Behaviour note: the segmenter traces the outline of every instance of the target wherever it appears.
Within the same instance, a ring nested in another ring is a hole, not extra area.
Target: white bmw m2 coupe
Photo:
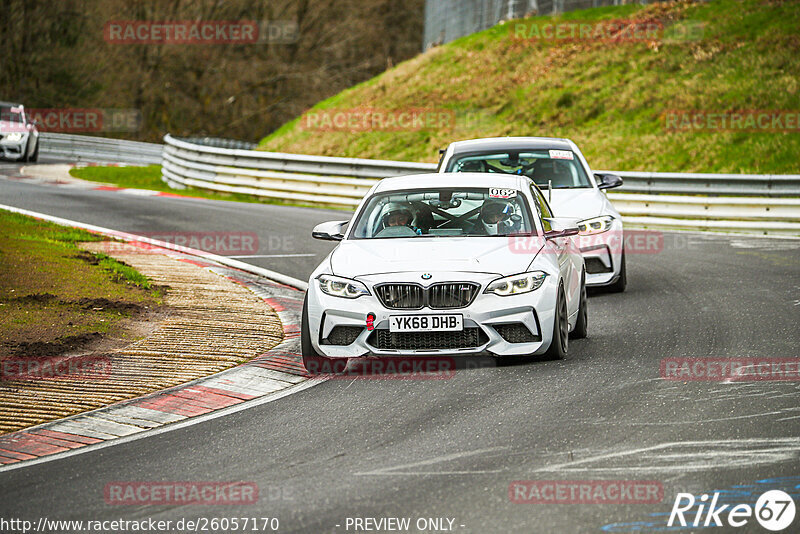
[[[587,285],[606,288],[611,291],[620,292],[625,290],[627,279],[622,218],[603,191],[622,185],[622,178],[612,174],[596,174],[592,172],[585,158],[575,143],[568,139],[537,137],[502,137],[453,142],[444,152],[437,170],[442,173],[461,172],[483,172],[528,176],[541,188],[554,210],[555,216],[579,218],[580,235],[577,242],[585,259],[587,268]]]
[[[311,275],[302,314],[302,359],[310,374],[325,369],[343,371],[349,358],[366,357],[487,354],[499,357],[543,354],[560,359],[567,355],[569,337],[586,337],[587,325],[586,275],[584,261],[573,238],[579,233],[576,220],[549,217],[549,205],[537,185],[527,176],[463,173],[454,181],[452,175],[433,174],[388,178],[377,183],[362,200],[351,221],[335,221],[316,226],[313,237],[341,242]]]

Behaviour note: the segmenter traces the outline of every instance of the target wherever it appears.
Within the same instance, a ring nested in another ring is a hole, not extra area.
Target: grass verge
[[[288,205],[302,207],[320,208],[352,211],[352,208],[346,208],[339,206],[320,206],[320,205],[286,200],[274,199],[245,194],[216,192],[197,188],[179,189],[172,188],[162,181],[161,165],[151,165],[142,167],[130,166],[126,167],[112,166],[96,166],[78,167],[70,169],[70,175],[80,179],[96,182],[105,183],[122,188],[143,189],[164,192],[179,196],[198,197],[213,200],[219,200],[271,204]]]
[[[126,338],[125,319],[162,306],[163,288],[153,287],[148,279],[131,267],[102,254],[93,254],[80,249],[76,243],[107,239],[82,230],[64,227],[17,214],[0,211],[0,313],[3,317],[0,327],[0,359],[11,355],[34,357],[55,355],[84,347],[108,336]]]

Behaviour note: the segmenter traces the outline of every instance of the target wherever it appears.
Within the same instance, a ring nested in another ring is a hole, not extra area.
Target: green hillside
[[[594,169],[718,172],[799,173],[800,164],[800,3],[791,0],[715,0],[708,2],[658,4],[601,8],[572,12],[559,17],[536,17],[522,21],[512,21],[433,49],[378,76],[326,100],[262,140],[260,149],[299,153],[436,162],[438,149],[455,140],[492,136],[521,135],[569,137],[580,145]],[[320,118],[366,108],[396,113],[423,108],[445,117],[432,127],[390,131],[363,130],[331,131]],[[553,22],[564,28],[588,28],[601,38],[541,39]],[[667,128],[686,116],[669,112],[717,114],[717,124],[700,121],[701,128]],[[753,123],[753,111],[781,112],[780,122]],[[720,117],[730,119],[736,111],[752,113],[732,128],[719,128]],[[642,38],[631,38],[633,29],[660,28]],[[622,34],[610,34],[607,28],[625,28]]]

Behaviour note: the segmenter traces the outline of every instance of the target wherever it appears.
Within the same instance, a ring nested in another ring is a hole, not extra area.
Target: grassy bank
[[[0,357],[11,356],[39,357],[52,356],[90,346],[108,336],[125,337],[125,319],[161,306],[162,290],[152,286],[146,278],[130,267],[102,254],[92,254],[78,248],[77,243],[105,239],[81,230],[71,229],[0,210],[0,313],[3,317],[0,327]]]
[[[434,49],[316,105],[303,117],[287,124],[261,141],[260,149],[299,153],[434,162],[438,150],[454,140],[493,136],[522,135],[569,137],[580,144],[593,167],[606,169],[710,172],[793,173],[799,172],[800,131],[729,130],[713,126],[701,130],[668,128],[670,110],[716,113],[752,110],[800,112],[800,3],[757,0],[716,0],[702,3],[670,3],[602,8],[571,12],[559,17],[534,17],[523,22],[512,21]],[[421,108],[449,113],[443,125],[411,131],[322,131],[314,125],[321,114],[368,108],[394,113]],[[598,21],[633,21],[665,28],[651,39],[528,39],[549,24],[570,21],[598,25]]]
[[[143,189],[164,192],[180,196],[198,197],[213,200],[219,200],[288,205],[317,208],[321,206],[291,201],[292,202],[251,195],[235,193],[225,193],[193,188],[181,189],[172,188],[162,181],[161,165],[151,165],[142,167],[132,166],[127,167],[111,166],[97,166],[79,167],[70,169],[70,175],[77,178],[95,182],[104,183],[122,188]],[[330,209],[339,209],[332,205]]]

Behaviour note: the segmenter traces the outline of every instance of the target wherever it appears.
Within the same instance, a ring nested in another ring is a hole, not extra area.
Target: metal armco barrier
[[[40,136],[40,155],[44,156],[61,158],[73,161],[84,161],[106,163],[126,163],[138,165],[157,164],[161,163],[163,145],[154,143],[148,143],[90,136],[42,132]]]
[[[436,164],[315,156],[232,149],[191,143],[166,135],[163,157],[163,180],[175,187],[193,187],[326,206],[355,207],[366,192],[379,178],[436,171]],[[623,177],[625,184],[618,192],[609,193],[609,197],[629,225],[664,229],[675,228],[780,235],[800,235],[800,175],[751,175],[598,171],[613,172]]]
[[[165,181],[172,186],[185,187],[197,187],[225,192],[249,194],[258,196],[313,204],[355,207],[371,186],[380,178],[419,173],[433,172],[437,166],[432,164],[314,156],[265,152],[261,151],[228,149],[190,143],[167,135],[165,141],[162,172]]]
[[[800,175],[767,175],[733,174],[683,173],[613,171],[595,171],[599,172],[610,172],[621,176],[625,183],[621,190],[634,193],[661,194],[718,195],[759,196],[800,196]]]
[[[244,142],[210,138],[180,139],[166,134],[165,145],[70,134],[42,133],[40,154],[69,160],[141,165],[162,163],[163,180],[176,188],[193,187],[223,192],[238,193],[321,206],[355,207],[366,192],[379,178],[436,171],[436,164],[276,153],[237,148],[253,146]],[[628,225],[664,229],[672,228],[800,236],[800,175],[759,175],[598,171],[619,174],[625,182],[622,188],[608,194]]]

